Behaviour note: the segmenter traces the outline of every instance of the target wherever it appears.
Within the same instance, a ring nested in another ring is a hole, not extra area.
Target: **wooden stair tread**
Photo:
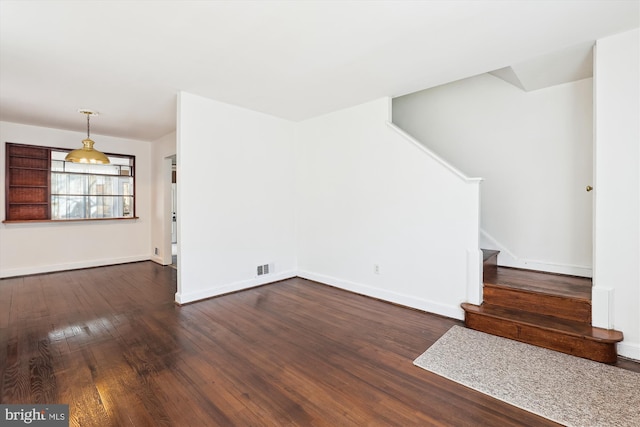
[[[605,363],[617,363],[617,343],[623,340],[623,332],[593,327],[591,315],[591,300],[592,280],[587,278],[506,267],[497,266],[498,251],[483,250],[483,303],[479,306],[467,303],[460,304],[465,312],[465,325],[471,329],[588,359]]]
[[[578,301],[580,301],[591,304],[591,298],[586,296],[582,294],[578,296],[569,295],[565,295],[561,292],[555,292],[552,290],[540,288],[539,289],[531,288],[515,288],[515,287],[503,284],[484,283],[484,288],[492,288],[516,292],[524,294],[546,296],[562,298]]]
[[[553,332],[603,343],[614,343],[622,341],[624,335],[619,331],[599,328],[580,322],[563,319],[554,318],[554,317],[494,306],[484,304],[480,306],[467,303],[461,305],[465,311],[506,321],[547,330]]]
[[[543,293],[549,295],[555,295],[559,296],[591,300],[592,280],[589,278],[526,270],[498,266],[497,268],[486,270],[483,279],[485,286],[492,285],[512,288],[524,291]]]

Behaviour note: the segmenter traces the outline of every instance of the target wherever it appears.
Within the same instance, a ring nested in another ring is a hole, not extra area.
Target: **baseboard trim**
[[[165,263],[162,257],[154,255],[149,259],[153,262],[163,266],[170,265]]]
[[[262,277],[249,279],[211,288],[207,288],[200,291],[184,294],[176,291],[175,298],[175,302],[181,305],[203,300],[210,298],[248,289],[259,286],[292,278],[297,276],[297,273],[294,269],[279,273],[266,275]]]
[[[617,351],[620,356],[631,359],[635,361],[640,362],[640,343],[634,342],[629,342],[623,341],[617,344]]]
[[[385,290],[362,284],[330,276],[303,270],[299,270],[296,276],[359,294],[415,309],[460,320],[464,320],[464,312],[459,306],[452,306],[420,298],[413,296]]]
[[[20,268],[4,269],[0,272],[0,278],[6,278],[30,275],[56,272],[63,271],[106,266],[113,265],[130,263],[132,262],[147,261],[151,260],[150,256],[148,255],[130,256],[131,257],[113,258],[58,264],[53,264],[38,266]]]

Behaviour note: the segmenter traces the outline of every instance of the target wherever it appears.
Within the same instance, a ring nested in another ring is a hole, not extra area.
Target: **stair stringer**
[[[593,275],[591,267],[578,265],[564,264],[560,264],[546,261],[534,260],[519,257],[511,251],[504,245],[497,240],[484,229],[480,229],[480,246],[483,248],[496,250],[500,251],[499,264],[500,266],[539,271],[591,278]]]

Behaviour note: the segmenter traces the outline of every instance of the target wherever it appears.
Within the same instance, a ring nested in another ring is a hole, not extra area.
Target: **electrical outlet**
[[[159,255],[159,250],[156,246],[156,248],[154,248],[154,253],[155,255]]]
[[[374,264],[374,274],[379,275],[380,273],[380,268],[378,264]]]

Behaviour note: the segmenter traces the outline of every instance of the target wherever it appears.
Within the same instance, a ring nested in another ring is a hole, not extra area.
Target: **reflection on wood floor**
[[[173,302],[176,285],[176,270],[149,262],[129,264],[0,280],[0,403],[70,403],[71,425],[86,426],[272,426],[293,425],[337,426],[486,425],[493,426],[556,425],[548,421],[451,382],[412,365],[412,361],[458,321],[407,309],[297,278],[180,307]]]

